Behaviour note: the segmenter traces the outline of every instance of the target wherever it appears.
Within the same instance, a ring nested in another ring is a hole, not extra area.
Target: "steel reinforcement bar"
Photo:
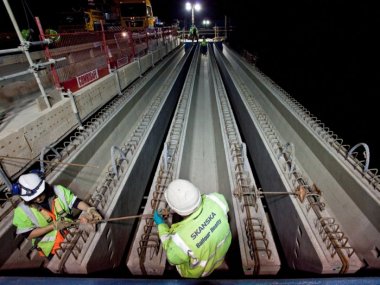
[[[168,207],[163,194],[171,180],[178,178],[178,165],[181,158],[184,140],[186,132],[187,124],[192,97],[191,94],[196,76],[196,70],[198,63],[199,49],[197,49],[190,66],[177,106],[164,146],[151,188],[143,214],[153,214],[154,210],[164,209]],[[126,263],[132,274],[137,275],[163,275],[166,265],[166,257],[161,245],[158,235],[157,228],[152,219],[143,219],[140,222],[130,249]],[[171,216],[168,221],[171,222]]]
[[[151,164],[155,161],[150,158],[154,154],[155,148],[151,144],[160,146],[159,138],[161,134],[156,132],[162,128],[161,124],[165,124],[170,116],[170,111],[175,103],[176,94],[172,91],[179,77],[183,72],[188,55],[182,58],[170,72],[158,90],[151,103],[140,117],[134,128],[127,136],[125,142],[119,148],[121,157],[115,157],[115,161],[109,163],[107,172],[102,175],[103,180],[90,197],[90,203],[99,209],[105,218],[115,216],[135,214],[141,201],[145,187],[147,179],[137,176],[135,172],[140,172],[144,163],[147,171],[150,166],[145,162],[148,158]],[[118,265],[123,253],[121,249],[125,247],[133,223],[126,223],[122,225],[112,224],[103,224],[98,226],[98,230],[94,232],[92,228],[77,229],[73,239],[68,241],[69,246],[63,246],[56,256],[50,261],[48,266],[51,271],[56,272],[79,273],[87,273],[113,267]],[[132,185],[139,189],[135,189],[136,193],[131,190]],[[76,238],[82,235],[86,238]],[[151,151],[144,151],[147,147]],[[136,179],[141,182],[134,183]],[[149,176],[149,171],[145,174]],[[87,232],[84,236],[83,231]]]
[[[274,240],[264,208],[260,198],[257,197],[257,188],[248,159],[246,147],[241,138],[239,132],[220,74],[217,72],[218,68],[214,56],[213,50],[210,48],[210,60],[209,60],[213,83],[216,93],[217,105],[221,119],[220,119],[223,131],[222,134],[224,142],[227,161],[229,165],[231,186],[235,198],[233,199],[235,219],[239,225],[237,226],[243,270],[245,274],[265,274],[277,274],[281,264]]]

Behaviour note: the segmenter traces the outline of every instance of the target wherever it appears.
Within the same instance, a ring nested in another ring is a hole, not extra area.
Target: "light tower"
[[[191,11],[192,15],[192,24],[193,26],[195,22],[194,17],[194,10],[199,11],[201,10],[201,5],[198,3],[192,4],[194,3],[187,2],[186,5],[186,10]]]
[[[205,28],[209,26],[210,25],[210,21],[206,19],[207,20],[203,20],[202,23],[204,27]]]

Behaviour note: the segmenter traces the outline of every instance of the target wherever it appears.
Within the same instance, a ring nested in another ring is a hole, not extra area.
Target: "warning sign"
[[[99,77],[98,70],[96,69],[93,70],[83,74],[76,77],[78,86],[80,88],[98,79]]]

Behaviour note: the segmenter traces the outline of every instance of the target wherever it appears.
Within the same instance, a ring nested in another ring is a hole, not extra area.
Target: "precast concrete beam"
[[[172,67],[165,73],[160,75],[164,81],[157,82],[158,88],[154,88],[149,92],[154,95],[149,105],[139,117],[135,126],[127,136],[124,145],[119,149],[125,149],[126,159],[120,167],[118,175],[108,171],[110,163],[104,169],[106,175],[100,175],[104,181],[98,185],[92,195],[90,200],[101,212],[107,218],[134,215],[138,212],[154,163],[159,150],[167,127],[178,99],[178,89],[182,82],[182,78],[186,68],[186,56],[179,61],[173,62]],[[57,255],[50,261],[48,268],[54,272],[62,272],[78,274],[84,274],[112,268],[118,266],[123,255],[126,245],[131,237],[134,221],[125,221],[127,222],[101,224],[96,232],[85,233],[79,229],[74,238],[75,245],[70,252],[63,250],[62,255]],[[120,135],[118,131],[114,129],[113,131]]]
[[[248,158],[246,146],[242,139],[225,90],[214,56],[214,51],[210,49],[209,54],[212,78],[212,84],[217,91],[215,95],[218,110],[222,136],[224,144],[225,156],[227,160],[230,188],[232,193],[233,211],[235,218],[243,270],[245,275],[276,275],[280,269],[281,265],[279,256],[273,236],[272,231],[263,206]]]
[[[160,157],[159,163],[157,167],[144,210],[143,215],[153,214],[155,210],[167,208],[167,204],[162,196],[168,184],[174,179],[178,177],[178,164],[182,152],[191,102],[191,94],[195,78],[195,72],[198,60],[193,58],[180,96],[178,102]],[[166,254],[162,247],[158,235],[157,228],[152,219],[142,219],[139,223],[130,249],[127,257],[126,264],[131,273],[135,275],[163,275],[166,267]],[[199,52],[194,53],[198,56]]]
[[[244,178],[238,175],[241,170],[237,165],[242,157],[236,158],[236,145],[241,143],[236,124],[231,121],[233,115],[229,108],[224,90],[224,102],[221,94],[223,89],[220,77],[217,85],[214,73],[218,72],[216,64],[212,65],[210,60],[200,56],[198,48],[194,58],[166,139],[159,164],[156,171],[144,211],[144,215],[153,214],[154,210],[168,207],[163,194],[170,182],[175,179],[182,178],[190,180],[204,193],[218,192],[224,194],[230,206],[231,229],[233,241],[225,263],[218,270],[231,270],[237,272],[242,270],[236,260],[240,252],[244,274],[276,274],[280,267],[279,257],[261,201],[258,201],[255,209],[243,209],[246,197],[239,203],[234,195],[239,183],[248,182],[253,189],[254,183],[253,175],[249,168],[242,170]],[[166,267],[166,257],[165,252],[160,245],[157,229],[152,219],[142,219],[139,224],[126,264],[133,275],[164,275]],[[248,239],[247,229],[252,230]],[[246,225],[254,223],[251,229]],[[172,223],[171,216],[167,222]],[[253,219],[247,222],[248,217]]]
[[[163,64],[158,66],[126,90],[125,95],[120,97],[116,103],[110,107],[97,118],[85,123],[83,133],[79,132],[74,136],[67,139],[69,143],[65,143],[66,147],[63,151],[65,153],[65,163],[81,165],[89,165],[81,168],[70,165],[62,165],[46,177],[47,181],[51,184],[55,185],[60,184],[65,186],[72,190],[79,198],[88,201],[95,190],[100,179],[104,177],[103,172],[106,167],[109,160],[110,149],[112,145],[121,143],[125,136],[133,130],[135,123],[142,114],[146,107],[152,99],[157,89],[153,84],[157,81],[160,85],[169,73],[162,70],[170,70],[170,65],[174,66],[178,63],[182,56],[179,52],[163,60]],[[5,212],[0,222],[1,226],[0,237],[7,245],[6,250],[2,250],[0,254],[0,265],[12,263],[13,268],[21,267],[28,268],[40,267],[41,262],[33,262],[25,253],[29,255],[32,245],[30,241],[23,243],[21,236],[15,239],[15,228],[12,224],[13,208],[14,204],[2,208]],[[19,250],[21,245],[25,249]],[[107,80],[99,82],[109,82]],[[52,130],[53,133],[58,130]],[[79,242],[83,242],[82,238]],[[11,252],[15,253],[11,256]]]
[[[253,162],[263,189],[274,192],[293,193],[300,184],[304,183],[308,189],[313,190],[307,184],[309,177],[303,171],[294,155],[286,150],[287,141],[282,138],[271,120],[270,113],[266,113],[253,96],[252,92],[238,74],[228,62],[220,51],[214,48],[216,51],[216,55],[233,108],[244,136]],[[282,247],[289,267],[299,270],[322,273],[334,273],[339,272],[344,273],[357,271],[362,265],[348,243],[344,244],[352,250],[345,250],[342,243],[337,244],[335,248],[331,251],[331,243],[336,243],[337,239],[325,232],[330,230],[324,226],[319,226],[320,221],[330,215],[328,211],[322,213],[314,211],[310,203],[315,203],[309,200],[304,205],[294,196],[282,195],[267,197],[268,206],[281,242]]]
[[[243,62],[233,51],[226,48],[226,56],[236,70],[240,70],[244,77],[247,85],[253,92],[254,97],[271,117],[282,137],[287,141],[293,141],[297,154],[297,158],[316,186],[321,190],[333,216],[337,218],[355,252],[369,268],[380,268],[380,261],[377,253],[380,246],[380,193],[376,187],[376,177],[372,170],[366,171],[361,167],[359,161],[353,157],[348,155],[348,149],[336,135],[319,120],[298,103],[289,95],[256,68]]]
[[[376,184],[371,184],[376,180],[374,174],[359,167],[359,160],[349,156],[347,146],[342,146],[341,140],[328,128],[314,116],[276,85],[257,69],[245,63],[234,53],[227,48],[226,52],[229,62],[234,65],[235,69],[241,70],[245,76],[247,85],[252,89],[257,90],[254,94],[255,98],[264,107],[278,127],[282,137],[294,143],[297,153],[297,157],[303,167],[307,171],[316,187],[323,192],[323,197],[327,202],[331,214],[337,218],[351,245],[362,261],[370,268],[380,268],[380,262],[375,253],[379,247],[380,225],[379,215],[380,207],[380,195],[376,188]]]

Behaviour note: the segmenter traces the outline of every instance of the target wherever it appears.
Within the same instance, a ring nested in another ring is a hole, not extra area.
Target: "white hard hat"
[[[166,200],[170,208],[174,210],[177,213],[182,216],[186,216],[194,212],[198,208],[201,203],[201,196],[198,188],[188,181],[182,179],[178,179],[172,181],[168,186],[168,187],[164,194]]]
[[[44,192],[45,188],[45,181],[38,176],[37,174],[33,173],[28,173],[30,174],[25,174],[20,176],[18,180],[21,189],[20,190],[20,195],[23,200],[28,202],[32,200],[37,197]]]

